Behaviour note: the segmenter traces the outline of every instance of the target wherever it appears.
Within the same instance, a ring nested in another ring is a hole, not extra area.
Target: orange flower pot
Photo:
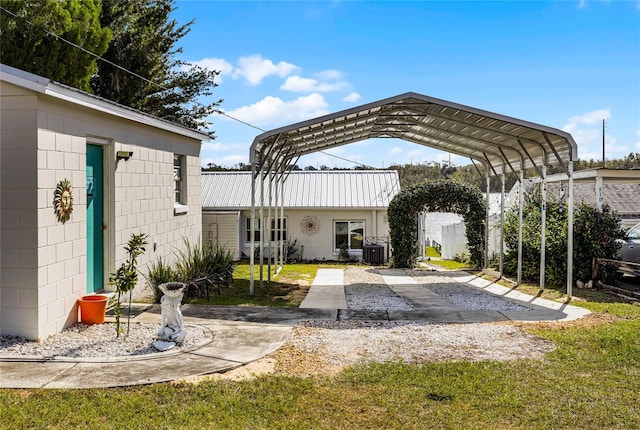
[[[105,322],[107,304],[108,296],[100,295],[86,295],[78,299],[80,310],[80,319],[82,323],[91,325],[92,324],[101,324]]]

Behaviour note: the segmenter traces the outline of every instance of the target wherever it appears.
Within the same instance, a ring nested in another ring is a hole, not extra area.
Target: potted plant
[[[145,252],[144,246],[147,244],[147,234],[140,234],[133,234],[127,244],[124,248],[128,255],[127,259],[122,264],[109,278],[110,284],[115,286],[117,295],[115,300],[114,311],[116,322],[116,335],[118,338],[122,330],[120,328],[121,306],[121,296],[129,292],[129,307],[131,304],[131,297],[132,291],[135,287],[138,281],[137,258]],[[129,308],[129,317],[131,313]]]

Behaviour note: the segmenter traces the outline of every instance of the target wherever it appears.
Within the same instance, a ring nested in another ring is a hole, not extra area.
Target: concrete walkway
[[[102,359],[25,357],[0,354],[0,388],[100,388],[139,385],[171,381],[199,375],[225,372],[254,361],[278,349],[288,338],[294,325],[306,320],[370,320],[457,323],[506,321],[510,320],[529,321],[572,320],[586,316],[590,311],[573,306],[529,296],[471,276],[465,273],[442,272],[446,276],[530,308],[529,312],[467,311],[457,308],[420,285],[400,270],[383,269],[385,282],[399,295],[417,308],[413,312],[348,310],[344,293],[342,269],[320,269],[301,308],[281,308],[186,305],[182,307],[185,324],[201,326],[212,333],[212,341],[181,351],[169,351],[141,356]],[[160,305],[151,305],[132,318],[132,322],[160,323]]]
[[[317,274],[306,297],[298,307],[305,309],[308,308],[331,309],[347,309],[347,304],[344,291],[344,271],[341,269],[318,269]]]

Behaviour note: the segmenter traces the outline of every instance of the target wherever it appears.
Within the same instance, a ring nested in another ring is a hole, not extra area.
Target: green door
[[[87,292],[90,293],[103,289],[104,283],[103,213],[103,156],[102,147],[97,145],[87,145],[86,164],[87,219]]]

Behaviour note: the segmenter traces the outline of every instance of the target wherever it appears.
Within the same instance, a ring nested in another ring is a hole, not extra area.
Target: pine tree
[[[90,77],[97,72],[97,58],[89,53],[100,55],[106,51],[111,37],[111,30],[101,27],[99,19],[101,8],[101,0],[4,0],[0,4],[3,9],[0,15],[0,59],[3,63],[56,81],[86,91],[90,91],[89,83]],[[50,34],[52,33],[82,48],[74,46]]]
[[[204,105],[196,102],[199,97],[211,96],[215,84],[214,79],[218,72],[190,65],[176,59],[176,55],[182,52],[182,48],[176,47],[177,42],[188,33],[193,21],[180,25],[169,17],[174,8],[172,0],[112,0],[104,4],[100,18],[102,25],[110,28],[113,33],[113,40],[103,57],[110,62],[100,62],[97,75],[91,79],[91,85],[95,93],[103,97],[193,129],[206,132],[208,125],[206,117],[212,114],[221,101]],[[116,64],[139,76],[134,75],[109,63]]]

